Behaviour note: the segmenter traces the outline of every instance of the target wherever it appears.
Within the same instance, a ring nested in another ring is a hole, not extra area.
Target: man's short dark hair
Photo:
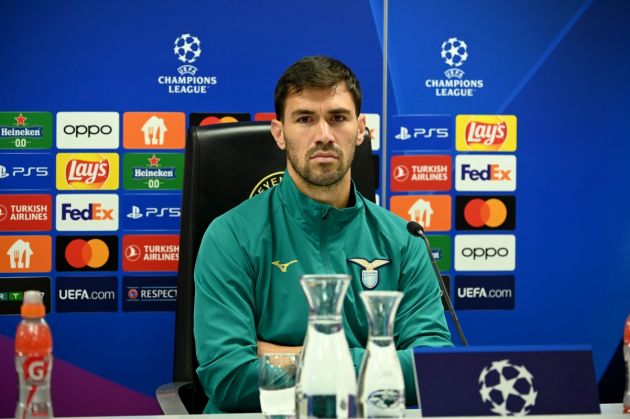
[[[277,119],[283,120],[286,100],[289,95],[299,93],[306,89],[333,89],[340,85],[344,85],[351,95],[353,99],[357,116],[359,115],[361,107],[362,96],[360,86],[356,77],[350,68],[338,60],[324,56],[309,56],[301,59],[290,66],[282,75],[278,81],[275,90],[275,110]]]

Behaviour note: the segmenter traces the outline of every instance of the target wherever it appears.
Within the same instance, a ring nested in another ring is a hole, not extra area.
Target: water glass
[[[266,419],[291,419],[295,418],[295,386],[296,372],[298,364],[298,356],[294,354],[266,354],[261,357],[261,361],[259,373],[260,402],[262,412]]]

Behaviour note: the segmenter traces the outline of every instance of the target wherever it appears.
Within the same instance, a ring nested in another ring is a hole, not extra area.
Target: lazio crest
[[[390,260],[378,259],[371,261],[365,259],[357,258],[352,258],[347,260],[362,267],[361,278],[362,284],[368,289],[372,289],[376,287],[379,281],[379,275],[377,269],[391,262]]]

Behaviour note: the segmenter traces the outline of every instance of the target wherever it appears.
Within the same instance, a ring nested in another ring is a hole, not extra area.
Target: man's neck
[[[338,182],[333,185],[327,186],[318,186],[307,182],[300,176],[289,166],[288,169],[288,173],[299,191],[310,198],[318,202],[329,205],[335,208],[345,208],[348,206],[351,189],[351,178],[350,171]]]

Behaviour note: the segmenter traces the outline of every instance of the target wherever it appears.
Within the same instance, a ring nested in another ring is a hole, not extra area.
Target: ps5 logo
[[[31,167],[27,167],[17,166],[13,167],[11,171],[7,170],[6,166],[0,165],[0,179],[6,178],[10,176],[20,176],[27,177],[31,176],[38,177],[43,177],[48,176],[48,167],[43,166]]]
[[[399,133],[395,135],[395,139],[403,141],[413,138],[423,138],[427,139],[432,138],[448,138],[449,136],[448,128],[413,128],[413,135],[410,133],[408,128],[401,125]]]
[[[181,213],[181,209],[178,207],[148,207],[143,211],[137,205],[132,205],[131,212],[126,215],[126,217],[132,219],[136,220],[145,217],[149,218],[150,217],[162,218],[164,217],[171,218],[180,217]]]

